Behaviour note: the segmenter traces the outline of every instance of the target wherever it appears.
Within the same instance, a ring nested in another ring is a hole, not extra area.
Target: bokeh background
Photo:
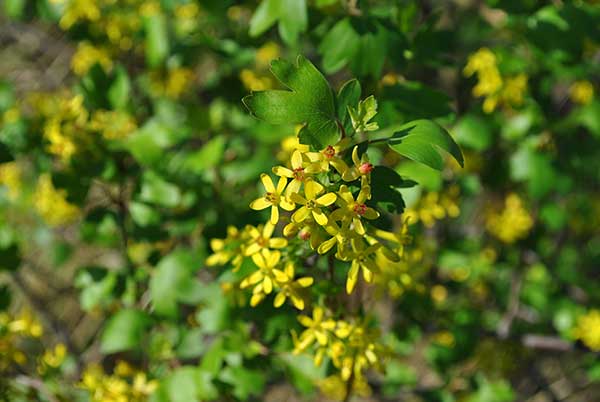
[[[240,102],[243,95],[280,86],[269,71],[270,60],[280,57],[292,61],[300,54],[310,59],[336,90],[348,79],[359,78],[365,95],[374,94],[380,104],[375,119],[382,135],[415,118],[434,119],[448,129],[466,156],[464,169],[449,158],[443,171],[434,170],[379,147],[371,158],[419,184],[401,191],[407,209],[394,222],[398,231],[407,218],[410,240],[401,263],[383,265],[375,283],[355,301],[376,318],[389,354],[384,371],[368,373],[369,386],[356,391],[354,401],[587,402],[600,400],[600,212],[600,4],[596,1],[474,0],[272,0],[235,2],[226,0],[1,0],[0,9],[0,401],[318,401],[342,399],[327,363],[315,368],[311,356],[293,354],[292,330],[301,330],[293,307],[248,306],[248,292],[240,291],[230,267],[207,267],[211,238],[225,238],[229,226],[257,225],[266,216],[247,207],[260,194],[258,175],[287,160],[297,145],[295,126],[273,126],[253,118]]]

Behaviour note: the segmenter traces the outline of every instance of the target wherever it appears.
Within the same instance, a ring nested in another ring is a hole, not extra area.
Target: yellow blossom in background
[[[58,190],[53,186],[51,178],[49,174],[44,174],[39,177],[34,196],[34,206],[37,212],[48,225],[53,226],[60,226],[71,222],[79,216],[79,211],[78,207],[70,203],[66,199],[66,191],[63,189]]]
[[[468,57],[468,61],[466,65],[463,70],[464,76],[470,76],[476,73],[487,70],[493,69],[496,67],[497,63],[496,55],[488,48],[483,47]]]
[[[134,119],[128,113],[121,111],[117,111],[97,110],[92,116],[90,123],[90,129],[100,132],[103,137],[108,140],[123,139],[137,129],[137,125]]]
[[[92,402],[145,402],[154,392],[158,386],[157,380],[148,380],[147,375],[140,371],[134,369],[129,366],[127,371],[122,370],[122,366],[119,362],[112,375],[105,373],[101,366],[96,364],[91,365],[86,368],[82,376],[79,386],[89,392]]]
[[[292,153],[296,150],[298,150],[302,153],[305,153],[309,151],[309,145],[300,144],[296,133],[284,138],[280,144],[280,150],[277,154],[277,159],[283,163],[287,163],[291,158]]]
[[[256,52],[256,57],[255,57],[257,68],[268,68],[272,60],[277,58],[280,56],[281,52],[280,48],[275,42],[269,41],[259,48]]]
[[[498,60],[495,54],[489,48],[482,48],[469,56],[467,63],[463,70],[463,74],[468,77],[476,75],[478,81],[472,91],[474,97],[484,97],[483,108],[484,112],[491,113],[500,105],[508,107],[519,106],[523,104],[525,92],[527,91],[527,85],[528,77],[524,74],[519,74],[512,76],[502,76],[498,66]]]
[[[239,76],[240,80],[246,89],[253,91],[263,91],[274,87],[274,83],[273,79],[269,76],[262,76],[250,69],[242,69]]]
[[[195,74],[190,68],[178,67],[167,70],[166,75],[158,71],[154,71],[149,74],[151,92],[156,96],[164,96],[173,99],[178,99],[184,92],[192,87]]]
[[[47,349],[42,356],[39,361],[37,370],[39,374],[44,374],[51,368],[57,368],[62,365],[65,360],[67,356],[67,350],[66,346],[62,343],[58,343],[54,348]]]
[[[255,68],[245,68],[240,71],[239,78],[245,88],[252,91],[262,91],[270,89],[275,86],[275,82],[272,77],[268,72],[268,68],[272,60],[278,58],[281,52],[279,46],[273,42],[268,42],[256,50],[255,63]]]
[[[575,103],[583,105],[589,104],[592,100],[594,96],[594,88],[592,83],[586,80],[581,80],[573,83],[569,90],[569,95],[571,100]]]
[[[71,63],[72,70],[78,75],[81,76],[85,75],[94,64],[99,64],[107,73],[112,67],[112,61],[107,51],[103,48],[95,46],[88,42],[80,42],[75,53],[72,58]]]
[[[582,341],[585,346],[596,352],[600,351],[600,310],[594,309],[579,317],[576,328],[574,330],[574,336]]]
[[[0,184],[6,187],[8,191],[8,199],[14,200],[20,195],[22,186],[21,175],[21,170],[16,162],[8,162],[0,164]]]
[[[406,209],[403,215],[405,220],[410,224],[414,224],[421,221],[426,227],[432,227],[436,221],[441,220],[447,217],[456,218],[460,213],[460,209],[457,202],[459,190],[457,186],[451,186],[446,193],[429,192],[420,199],[416,205]]]
[[[68,29],[77,23],[87,21],[97,21],[101,16],[100,5],[98,1],[94,0],[51,0],[52,3],[65,5],[65,10],[60,20],[59,24],[62,29]]]
[[[347,388],[347,382],[342,379],[340,375],[331,375],[317,382],[317,386],[322,394],[329,399],[339,401],[343,401],[346,396]],[[352,394],[362,397],[369,397],[372,393],[367,381],[362,375],[358,378],[353,379],[352,387],[351,388]]]
[[[40,338],[43,333],[43,329],[41,325],[29,310],[22,310],[17,316],[13,315],[7,312],[0,312],[0,373],[14,364],[19,365],[24,365],[27,361],[27,356],[21,349],[20,343],[28,339],[35,338]]]
[[[44,137],[48,143],[47,148],[48,152],[57,156],[64,161],[68,161],[77,151],[76,139],[79,143],[86,141],[85,130],[87,127],[88,117],[88,113],[83,104],[83,97],[79,95],[72,96],[68,93],[62,93],[55,96],[48,94],[41,94],[36,97],[32,98],[32,104],[42,116],[46,118],[43,129]]]
[[[533,219],[530,214],[525,208],[521,199],[517,194],[511,193],[506,197],[503,211],[497,211],[493,210],[489,212],[486,217],[486,229],[493,235],[504,243],[511,244],[520,239],[526,237],[533,225]]]

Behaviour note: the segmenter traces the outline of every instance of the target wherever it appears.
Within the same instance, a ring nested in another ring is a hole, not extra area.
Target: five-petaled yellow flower
[[[342,174],[342,179],[345,181],[353,181],[361,177],[361,183],[363,186],[370,183],[370,174],[374,167],[370,162],[365,151],[359,159],[358,152],[358,146],[354,146],[352,153],[352,158],[354,165],[345,170]]]
[[[327,193],[317,198],[318,195],[323,192],[324,188],[322,185],[312,180],[307,180],[305,184],[305,198],[296,193],[291,194],[292,201],[298,204],[302,205],[292,216],[292,220],[298,223],[303,221],[311,214],[317,223],[321,225],[326,225],[328,221],[327,215],[320,209],[334,203],[337,197],[334,193]]]
[[[288,195],[299,192],[303,182],[304,183],[309,179],[309,175],[319,172],[319,166],[306,158],[303,155],[299,150],[296,150],[292,153],[291,162],[292,169],[281,166],[277,166],[272,169],[274,174],[281,177],[291,178],[292,180],[287,187],[286,194]]]
[[[271,178],[271,177],[266,174],[261,174],[261,180],[265,188],[266,192],[264,196],[255,200],[250,204],[250,208],[257,210],[262,210],[271,207],[270,224],[276,225],[279,219],[279,213],[278,206],[288,211],[294,210],[294,204],[287,200],[283,193],[287,183],[287,177],[280,177],[276,188]]]
[[[305,302],[302,296],[302,289],[311,286],[314,281],[312,277],[302,277],[294,280],[295,273],[293,262],[288,262],[285,267],[284,271],[278,270],[274,270],[276,280],[281,289],[275,297],[274,300],[274,307],[279,308],[286,300],[289,297],[295,307],[300,310],[303,310],[305,306]]]
[[[273,271],[279,263],[282,254],[277,250],[271,251],[266,249],[261,252],[252,255],[252,260],[259,268],[259,270],[245,278],[240,284],[241,289],[256,285],[253,291],[254,294],[261,293],[268,294],[272,293],[275,274]],[[259,302],[254,303],[251,299],[251,305],[254,306]]]
[[[334,221],[347,220],[351,220],[355,231],[361,235],[365,235],[365,229],[361,220],[362,217],[371,220],[375,219],[379,217],[379,213],[365,204],[366,200],[370,198],[370,186],[363,186],[355,200],[352,194],[346,185],[342,185],[338,193],[339,197],[337,199],[340,208],[336,210],[331,214],[330,219]]]
[[[251,256],[263,250],[270,248],[278,249],[287,246],[287,240],[284,238],[272,238],[275,226],[271,222],[267,222],[261,229],[261,226],[255,227],[249,225],[246,229],[250,237],[249,241],[246,245],[244,252],[245,256]]]
[[[377,265],[371,257],[382,245],[378,243],[366,247],[364,241],[360,239],[353,239],[352,244],[353,251],[350,254],[348,258],[352,260],[350,269],[347,276],[346,289],[348,294],[352,293],[358,279],[358,274],[362,269],[363,278],[367,283],[371,283],[373,279],[373,272],[377,270]]]
[[[301,352],[313,344],[315,340],[322,346],[326,345],[328,341],[328,332],[335,329],[335,321],[328,319],[324,319],[324,310],[320,307],[315,307],[313,310],[312,318],[305,315],[298,316],[298,320],[303,326],[307,327],[300,336],[294,352],[296,354]]]

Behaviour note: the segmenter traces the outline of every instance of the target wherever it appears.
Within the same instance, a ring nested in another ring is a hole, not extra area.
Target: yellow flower
[[[273,248],[278,249],[287,246],[287,239],[279,237],[272,238],[275,226],[272,223],[268,222],[263,226],[254,227],[249,225],[246,228],[249,239],[245,246],[244,253],[245,256],[251,256],[269,248]]]
[[[525,237],[533,226],[533,219],[529,213],[524,207],[521,199],[517,194],[511,193],[505,198],[505,207],[501,212],[495,211],[488,212],[486,222],[486,227],[489,232],[504,243],[511,244],[520,239]]]
[[[291,156],[294,151],[298,150],[302,153],[305,153],[309,151],[309,145],[300,144],[297,135],[291,135],[286,137],[281,141],[280,146],[281,150],[278,152],[277,157],[281,162],[287,162]]]
[[[369,184],[370,180],[370,174],[373,169],[373,166],[370,162],[365,151],[359,159],[358,152],[358,146],[354,146],[352,153],[352,158],[354,165],[349,168],[344,170],[342,174],[342,179],[345,181],[353,181],[361,177],[361,183],[363,186]]]
[[[46,365],[55,368],[59,367],[63,363],[65,359],[67,354],[67,350],[66,346],[62,343],[58,343],[54,348],[50,350],[46,350],[42,357],[42,362]]]
[[[377,266],[371,257],[382,245],[378,243],[374,244],[367,247],[364,241],[360,239],[355,239],[351,242],[353,251],[347,256],[347,259],[351,260],[351,267],[348,273],[346,284],[346,290],[348,294],[351,294],[357,282],[359,271],[362,271],[363,278],[367,283],[371,283],[373,279],[373,273],[377,270]]]
[[[288,211],[292,211],[295,207],[293,203],[287,200],[285,196],[283,196],[283,192],[287,184],[287,177],[280,177],[276,189],[271,177],[266,174],[261,174],[260,178],[267,193],[262,197],[255,200],[250,204],[250,208],[257,210],[262,210],[271,207],[270,224],[276,225],[279,219],[279,213],[278,206]]]
[[[320,170],[324,172],[329,171],[329,166],[334,167],[340,175],[344,175],[348,169],[347,164],[338,155],[347,148],[350,142],[350,138],[344,138],[336,144],[332,146],[330,145],[320,152],[307,152],[306,154],[313,164],[318,164]]]
[[[310,176],[319,171],[319,167],[313,163],[298,150],[297,150],[292,153],[291,162],[291,169],[281,166],[277,166],[272,169],[273,173],[278,176],[290,178],[293,180],[287,185],[286,195],[299,192],[302,185]]]
[[[101,17],[101,12],[98,6],[98,2],[94,0],[69,0],[65,10],[60,20],[59,24],[62,29],[66,30],[70,28],[76,23],[83,21],[96,21]]]
[[[324,310],[320,307],[315,307],[312,314],[312,318],[305,315],[301,315],[297,318],[301,325],[302,325],[308,329],[303,331],[296,343],[294,351],[295,355],[305,350],[315,342],[315,339],[319,345],[324,346],[328,343],[329,337],[329,332],[335,330],[335,321],[328,319],[324,319]]]
[[[69,223],[79,216],[79,208],[66,200],[66,190],[56,190],[53,185],[50,175],[44,174],[39,177],[34,196],[34,207],[47,224],[54,226],[58,226]]]
[[[249,233],[245,230],[242,234],[235,226],[229,226],[227,229],[227,237],[224,239],[211,239],[210,244],[213,254],[206,259],[207,266],[224,265],[231,261],[235,271],[240,267],[243,261],[243,242]]]
[[[316,197],[324,191],[324,187],[320,184],[312,180],[307,180],[305,186],[305,198],[297,193],[292,193],[291,196],[292,200],[298,204],[302,205],[292,216],[292,220],[296,222],[302,222],[311,214],[317,223],[321,225],[326,225],[328,221],[327,215],[320,208],[328,206],[334,203],[337,197],[334,193],[327,193],[318,197]]]
[[[6,186],[8,190],[8,199],[14,200],[18,197],[21,192],[22,183],[21,178],[21,170],[16,162],[8,162],[0,164],[0,184]]]
[[[600,310],[593,309],[586,314],[579,317],[574,333],[575,337],[581,340],[587,347],[596,352],[600,351]]]
[[[320,227],[313,218],[310,216],[303,221],[298,223],[293,221],[286,225],[283,230],[284,236],[289,237],[295,235],[300,239],[304,241],[308,240],[312,250],[317,249],[323,240],[323,233]]]
[[[259,48],[256,52],[256,63],[257,67],[262,68],[267,68],[272,60],[278,58],[280,55],[280,47],[274,42],[269,41]]]
[[[92,116],[90,123],[90,128],[95,131],[99,131],[105,139],[109,140],[122,139],[126,137],[137,129],[136,121],[127,113],[120,111],[97,110]]]
[[[574,82],[571,86],[569,90],[569,94],[572,101],[579,104],[584,105],[589,104],[592,100],[594,96],[594,88],[592,83],[586,80],[580,80]]]
[[[107,50],[103,48],[95,46],[86,41],[84,41],[79,43],[77,49],[72,58],[71,62],[71,66],[76,75],[82,76],[86,74],[95,64],[99,64],[107,73],[111,69],[113,64]]]
[[[43,333],[43,328],[37,319],[33,315],[29,310],[23,310],[17,318],[12,321],[8,323],[8,330],[13,333],[18,334],[30,336],[35,338],[39,338]]]
[[[280,261],[281,255],[280,251],[273,251],[265,249],[259,253],[253,254],[252,257],[253,262],[258,266],[259,270],[243,279],[240,284],[240,288],[243,289],[254,285],[253,296],[251,300],[251,306],[255,306],[261,301],[264,296],[269,294],[272,292],[275,280],[275,275],[274,271]]]
[[[274,270],[276,282],[280,289],[274,300],[274,307],[279,308],[286,300],[289,297],[296,308],[300,310],[303,310],[305,306],[305,302],[303,296],[302,297],[303,288],[307,288],[313,284],[313,277],[302,277],[294,280],[295,272],[293,262],[288,262],[285,267],[284,271]]]
[[[469,56],[467,64],[464,69],[463,72],[465,76],[470,76],[476,73],[496,67],[497,61],[495,54],[488,48],[484,47]]]
[[[346,185],[342,185],[338,193],[337,201],[340,207],[330,215],[330,220],[337,221],[345,220],[352,222],[354,230],[360,235],[365,235],[365,230],[361,218],[365,218],[371,220],[379,218],[379,213],[372,208],[367,206],[365,203],[371,196],[370,190],[370,186],[367,185],[362,187],[355,201],[352,194]]]
[[[323,242],[319,245],[317,250],[319,254],[324,254],[333,248],[333,246],[337,245],[336,258],[343,260],[348,260],[348,253],[351,249],[351,240],[357,237],[357,234],[355,230],[350,229],[350,221],[342,222],[342,226],[338,226],[332,219],[325,227],[324,227],[327,233],[333,237]]]

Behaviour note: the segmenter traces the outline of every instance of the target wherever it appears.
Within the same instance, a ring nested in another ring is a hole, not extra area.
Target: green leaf
[[[460,145],[464,145],[478,151],[484,151],[491,145],[492,139],[492,131],[487,121],[477,116],[467,115],[458,121],[453,130],[456,140]]]
[[[360,44],[361,37],[354,29],[349,18],[344,18],[334,25],[330,31],[324,37],[318,49],[320,54],[323,55],[323,61],[322,63],[324,71],[328,73],[333,73],[339,70],[349,63],[358,51]]]
[[[379,128],[378,124],[375,122],[369,122],[377,113],[377,102],[373,95],[359,102],[357,110],[350,106],[348,106],[348,110],[352,123],[353,128],[358,132],[373,131]]]
[[[144,227],[158,224],[161,218],[160,214],[157,210],[150,206],[146,204],[141,202],[131,201],[129,205],[129,211],[134,222],[139,226]]]
[[[218,391],[212,382],[212,375],[195,367],[189,366],[185,366],[176,369],[169,375],[162,380],[159,388],[155,394],[155,400],[159,402],[198,402],[216,399],[218,396]]]
[[[140,195],[140,199],[143,201],[165,207],[172,208],[176,207],[181,201],[181,197],[182,197],[180,189],[175,185],[166,181],[156,174],[155,172],[148,170],[143,175]]]
[[[263,0],[254,13],[250,22],[249,34],[253,37],[259,36],[279,21],[278,29],[280,35],[284,42],[290,45],[295,43],[299,34],[305,31],[308,25],[308,20],[306,4],[306,0]]]
[[[342,124],[346,132],[350,132],[352,129],[352,123],[348,111],[348,107],[357,105],[359,103],[361,94],[361,87],[359,81],[355,79],[353,79],[346,82],[340,89],[337,95],[336,99],[337,117]]]
[[[265,384],[265,376],[262,372],[248,369],[241,366],[233,367],[229,366],[222,370],[219,376],[220,380],[234,387],[233,394],[241,400],[247,400],[252,395],[257,396],[261,394]]]
[[[396,172],[392,169],[384,166],[376,166],[371,173],[372,198],[378,202],[376,203],[391,212],[402,213],[405,207],[405,203],[401,194],[398,190],[400,188],[405,188],[413,186],[415,183],[411,181],[405,180]]]
[[[446,130],[438,124],[430,120],[416,120],[405,124],[400,127],[400,131],[396,133],[388,142],[391,148],[400,154],[408,158],[426,165],[438,170],[443,170],[443,160],[440,151],[442,150],[450,154],[459,163],[461,167],[465,165],[462,153],[460,149]]]
[[[193,275],[198,265],[198,261],[192,253],[186,251],[178,250],[166,256],[160,260],[152,277],[149,285],[152,304],[156,313],[162,315],[170,317],[176,317],[178,304],[181,299],[180,294],[185,293],[186,289],[195,281]]]
[[[306,123],[299,136],[301,143],[310,145],[314,148],[319,150],[335,143],[339,138],[339,132],[336,117],[333,93],[326,80],[323,76],[310,61],[301,56],[298,56],[296,65],[280,59],[271,62],[271,70],[275,77],[290,90],[274,90],[254,93],[245,97],[242,101],[254,116],[273,124]]]
[[[145,47],[146,55],[146,61],[150,67],[157,67],[165,60],[169,53],[169,42],[166,17],[160,13],[156,13],[151,15],[144,17],[143,21],[146,38],[146,43]]]
[[[150,323],[150,319],[147,314],[141,311],[132,309],[125,309],[118,312],[110,318],[103,332],[101,339],[101,352],[108,354],[130,350],[139,349],[145,332]]]
[[[108,99],[111,105],[115,109],[124,109],[128,103],[130,98],[131,84],[130,80],[125,69],[120,65],[115,69],[115,77],[109,88],[107,93]]]

